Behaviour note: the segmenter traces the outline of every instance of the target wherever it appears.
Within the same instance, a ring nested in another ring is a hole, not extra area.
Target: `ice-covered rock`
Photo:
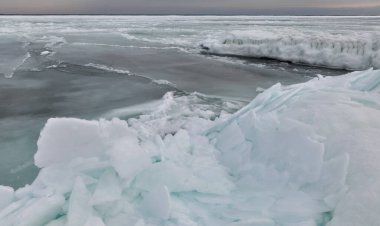
[[[380,220],[378,213],[380,209],[380,164],[380,139],[380,71],[368,70],[335,77],[319,77],[305,83],[285,87],[278,84],[263,92],[245,107],[232,115],[218,118],[202,105],[195,110],[195,106],[183,106],[172,94],[168,94],[162,106],[148,115],[126,121],[120,119],[91,121],[69,118],[55,118],[48,121],[39,138],[35,162],[42,170],[32,184],[16,191],[7,187],[0,187],[0,225],[61,226],[89,225],[110,226],[130,225],[134,226],[153,225],[212,225],[314,226],[318,225],[339,226],[376,226]],[[185,116],[180,114],[180,108],[185,112]]]

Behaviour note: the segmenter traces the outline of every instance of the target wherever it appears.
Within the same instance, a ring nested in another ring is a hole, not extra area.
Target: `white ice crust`
[[[347,34],[335,34],[332,32],[313,32],[306,30],[299,29],[279,29],[265,30],[255,29],[248,31],[233,31],[215,38],[207,40],[201,43],[205,47],[207,47],[209,53],[226,55],[232,55],[250,57],[268,58],[297,63],[322,66],[333,68],[350,69],[358,70],[359,69],[367,69],[371,67],[380,68],[380,33],[365,33],[359,34],[354,32]]]
[[[93,225],[97,226],[192,225],[218,226],[222,225],[309,226],[325,225],[332,226],[353,226],[357,225],[376,226],[380,220],[380,151],[380,71],[368,70],[335,77],[320,77],[305,83],[285,87],[277,84],[260,94],[249,104],[234,114],[214,119],[207,110],[200,108],[179,107],[179,101],[168,93],[161,108],[150,114],[126,121],[120,119],[93,121],[70,118],[51,118],[46,124],[39,139],[35,162],[42,170],[31,185],[16,190],[6,187],[0,187],[0,225],[55,226]],[[186,116],[176,117],[171,113],[179,111],[186,112]]]
[[[13,199],[14,193],[14,189],[10,187],[6,186],[0,186],[0,209],[4,208],[5,207],[11,203]]]

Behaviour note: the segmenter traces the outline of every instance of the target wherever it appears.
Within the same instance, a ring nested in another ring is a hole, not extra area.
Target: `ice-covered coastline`
[[[207,53],[223,55],[230,55],[248,57],[268,58],[296,63],[352,70],[364,70],[372,67],[376,68],[380,68],[380,33],[359,34],[355,33],[347,34],[335,34],[332,32],[312,32],[290,29],[287,30],[281,29],[278,31],[274,30],[270,31],[266,30],[234,31],[223,35],[224,37],[215,38],[203,41],[200,45]]]
[[[223,113],[217,119],[211,110],[201,108],[180,108],[186,114],[175,117],[167,112],[178,106],[178,100],[168,93],[162,106],[153,113],[125,121],[119,119],[92,121],[70,118],[52,118],[46,124],[39,138],[35,164],[42,169],[33,184],[17,190],[0,185],[0,225],[48,226],[75,225],[108,226],[131,225],[222,225],[309,226],[326,225],[333,226],[376,225],[380,220],[378,213],[380,206],[380,165],[379,141],[380,127],[380,71],[372,69],[336,77],[320,77],[302,84],[287,86],[275,85],[259,95],[249,104],[234,114]]]
[[[232,55],[274,59],[310,65],[317,65],[326,67],[362,70],[372,67],[379,68],[380,17],[376,16],[353,17],[331,16],[312,17],[284,16],[141,16],[48,16],[44,17],[26,16],[0,16],[0,30],[2,54],[0,58],[0,73],[10,78],[16,71],[25,70],[25,66],[32,62],[36,55],[33,49],[46,43],[38,54],[47,58],[64,61],[62,53],[72,49],[84,49],[94,52],[100,49],[126,49],[179,51],[188,54],[198,54],[201,43],[209,49],[209,53],[225,55]],[[82,64],[94,63],[111,66],[118,68],[113,62],[87,61]],[[220,59],[235,62],[235,59],[221,57]],[[75,63],[82,62],[69,58]],[[27,58],[31,54],[32,59]]]

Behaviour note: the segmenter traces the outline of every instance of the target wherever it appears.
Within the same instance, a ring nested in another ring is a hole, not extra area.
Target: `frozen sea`
[[[353,174],[347,167],[350,154],[338,154],[345,148],[337,144],[349,141],[354,135],[343,138],[337,136],[340,132],[366,125],[376,127],[370,134],[378,135],[378,98],[379,71],[362,72],[369,77],[363,80],[355,79],[356,74],[339,76],[354,71],[380,68],[380,17],[281,17],[259,16],[0,16],[0,185],[21,188],[15,196],[9,189],[0,187],[0,196],[12,193],[13,207],[1,211],[3,203],[11,202],[0,198],[0,225],[14,225],[19,216],[30,217],[29,225],[96,225],[288,225],[310,226],[327,224],[343,226],[362,221],[345,217],[356,210],[346,213],[342,210],[353,202],[337,209],[339,217],[333,218],[338,202],[350,184],[361,180],[353,178],[346,183],[346,175]],[[353,143],[352,157],[362,147],[374,147],[376,138],[364,136],[366,144]],[[121,147],[142,150],[145,154],[122,154]],[[353,108],[358,105],[368,106],[368,122],[359,110]],[[45,205],[47,209],[36,213],[31,210],[36,204]],[[346,115],[329,120],[323,117],[337,112]],[[68,171],[62,180],[69,183],[51,182]],[[115,193],[116,197],[102,198],[108,192]],[[378,219],[369,214],[370,226]],[[353,160],[355,169],[366,168]],[[85,206],[82,202],[92,202],[91,211]],[[351,128],[340,123],[354,121]],[[247,157],[251,149],[258,158]],[[125,164],[116,159],[133,159]],[[161,177],[172,177],[174,181],[169,182]],[[158,166],[165,158],[168,163],[163,166]],[[117,205],[112,210],[104,211],[111,205]],[[364,97],[357,94],[357,90],[365,92]],[[76,217],[74,210],[84,210]],[[304,162],[299,166],[293,166],[293,162]],[[377,198],[371,206],[377,209]],[[277,147],[282,147],[285,152],[277,152]],[[347,108],[335,104],[347,104]],[[158,208],[155,202],[163,202]]]

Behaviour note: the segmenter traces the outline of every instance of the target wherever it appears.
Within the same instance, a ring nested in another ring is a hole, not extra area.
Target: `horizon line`
[[[106,14],[96,13],[72,13],[74,14],[68,13],[0,13],[0,16],[295,16],[293,17],[302,16],[313,16],[317,17],[324,16],[328,17],[329,16],[340,16],[345,17],[349,16],[366,17],[376,17],[380,16],[380,14],[376,15],[371,15],[349,14],[329,14],[331,15],[322,14],[318,15],[314,14],[190,14],[192,13],[186,14],[161,14],[159,13],[155,14],[151,13],[143,14],[129,14],[110,13]]]

